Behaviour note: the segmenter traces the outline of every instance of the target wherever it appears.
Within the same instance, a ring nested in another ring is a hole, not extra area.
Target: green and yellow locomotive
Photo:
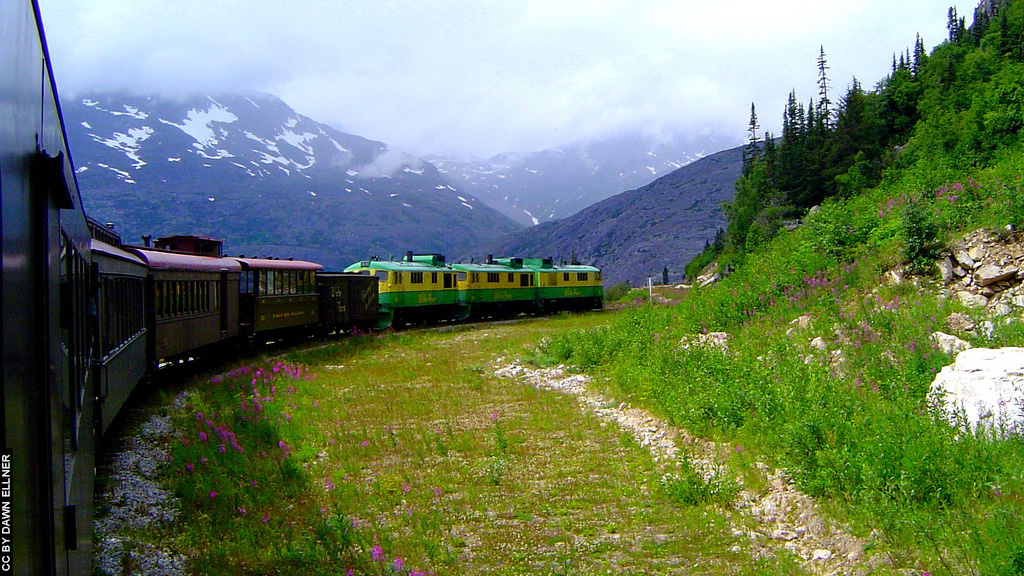
[[[351,265],[344,271],[374,275],[379,281],[379,327],[425,321],[456,320],[554,312],[564,310],[581,310],[601,308],[603,294],[601,272],[598,268],[576,264],[555,265],[551,258],[488,258],[482,263],[446,263],[444,256],[437,254],[414,255],[410,251],[401,261],[372,259]]]

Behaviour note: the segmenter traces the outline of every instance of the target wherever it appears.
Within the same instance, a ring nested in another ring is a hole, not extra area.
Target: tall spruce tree
[[[752,166],[761,156],[761,147],[758,135],[759,125],[755,105],[752,101],[750,119],[748,127],[748,142],[743,151],[743,168],[744,174],[748,174]]]
[[[913,54],[912,71],[915,78],[917,78],[923,71],[927,57],[927,53],[923,41],[919,33],[916,36]]]
[[[823,45],[821,45],[819,57],[817,62],[818,72],[818,83],[819,93],[818,112],[819,118],[823,125],[828,129],[831,125],[831,102],[829,98],[829,82],[827,72],[830,68],[827,64]]]

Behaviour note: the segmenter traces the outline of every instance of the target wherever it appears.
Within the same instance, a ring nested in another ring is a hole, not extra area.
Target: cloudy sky
[[[945,38],[946,11],[951,4],[970,17],[974,4],[932,0],[791,0],[763,1],[667,0],[80,0],[39,0],[59,89],[64,99],[97,88],[173,94],[256,90],[278,95],[300,113],[342,129],[418,154],[446,151],[482,156],[508,151],[530,151],[628,130],[659,134],[711,134],[727,147],[742,141],[754,101],[763,127],[778,132],[783,105],[791,88],[804,103],[816,96],[816,63],[821,45],[825,49],[833,91],[840,94],[855,76],[870,88],[890,70],[893,53],[906,50],[919,32],[929,49]]]

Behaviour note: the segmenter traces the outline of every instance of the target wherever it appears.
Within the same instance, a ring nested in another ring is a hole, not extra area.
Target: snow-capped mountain
[[[709,137],[680,138],[657,138],[650,136],[629,135],[565,146],[560,148],[529,153],[504,153],[485,160],[465,160],[451,155],[432,155],[427,157],[452,184],[475,195],[517,222],[528,225],[564,218],[614,194],[639,187],[704,156],[707,150],[718,150],[721,146]]]
[[[516,230],[518,226],[475,197],[446,181],[433,165],[377,142],[339,131],[298,114],[278,98],[265,94],[205,96],[180,100],[112,94],[96,94],[64,102],[64,114],[86,212],[101,221],[114,222],[126,241],[138,243],[141,235],[200,234],[224,238],[228,252],[315,260],[330,268],[340,268],[356,260],[406,252],[451,252],[456,248]]]

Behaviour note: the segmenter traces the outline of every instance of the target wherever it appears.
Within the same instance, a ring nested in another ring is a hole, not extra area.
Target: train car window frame
[[[563,276],[562,281],[565,282],[569,282],[570,280],[570,273],[566,272],[562,274],[564,275]]]
[[[410,272],[410,284],[423,284],[424,276],[424,272]]]
[[[583,272],[578,272],[577,275],[577,280],[581,282],[585,282],[589,280],[589,273]]]
[[[496,272],[487,272],[487,283],[500,283],[500,274]]]
[[[454,274],[444,273],[443,276],[443,287],[447,289],[449,288],[453,288],[454,286],[453,278]]]
[[[438,283],[438,273],[436,272],[432,272],[431,275],[431,283],[435,285]]]
[[[508,283],[513,284],[514,284],[514,278],[515,274],[511,272],[509,272],[508,275]]]

